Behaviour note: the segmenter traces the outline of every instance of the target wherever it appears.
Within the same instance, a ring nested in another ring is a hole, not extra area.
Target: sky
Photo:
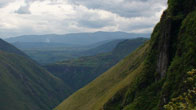
[[[167,7],[167,0],[0,0],[0,38],[4,38],[17,36],[21,35],[54,34],[60,34],[75,33],[86,32],[107,31],[111,32],[116,31],[120,31],[134,33],[151,33],[155,25],[160,19],[161,14]]]

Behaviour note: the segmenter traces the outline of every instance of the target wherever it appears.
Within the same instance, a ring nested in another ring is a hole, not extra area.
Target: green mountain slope
[[[160,22],[156,26],[151,37],[151,40],[143,46],[138,49],[133,53],[106,72],[89,84],[75,93],[56,107],[56,110],[160,110],[164,109],[164,105],[168,104],[171,100],[173,98],[177,97],[187,91],[183,81],[188,77],[186,73],[196,67],[196,23],[196,0],[168,0],[168,8],[163,14]],[[192,109],[196,106],[195,100],[191,100],[194,102]]]
[[[102,73],[104,72],[114,65],[120,60],[129,54],[133,51],[138,47],[146,42],[147,39],[143,38],[136,38],[138,39],[125,40],[121,41],[113,50],[114,51],[110,52],[94,55],[96,56],[90,56],[82,57],[75,59],[67,61],[60,62],[58,63],[45,66],[48,70],[49,71],[61,79],[67,84],[75,90],[77,90],[87,84],[91,81],[93,80]],[[109,42],[109,44],[113,44],[113,42]]]
[[[103,104],[107,102],[107,100],[111,98],[117,91],[118,90],[124,86],[119,86],[119,82],[124,79],[129,75],[129,69],[131,68],[135,69],[134,68],[144,60],[145,52],[148,46],[147,44],[146,46],[144,46],[140,49],[136,50],[133,54],[124,59],[119,63],[103,74],[88,85],[75,93],[66,100],[56,108],[59,110],[75,110],[73,109],[82,110],[95,110],[100,109],[99,107],[103,106]],[[119,74],[114,74],[117,73]]]
[[[0,39],[0,51],[9,52],[9,53],[13,53],[23,56],[27,56],[25,54],[18,49],[6,42]]]
[[[123,40],[127,40],[125,39],[115,39],[117,40],[108,41],[101,45],[99,45],[95,47],[79,53],[84,56],[91,56],[96,55],[102,53],[110,52],[116,47],[118,43],[122,42]],[[92,45],[88,45],[91,46],[92,48]],[[94,43],[93,45],[95,45]]]
[[[41,67],[36,64],[20,51],[11,45],[7,43],[2,40],[0,40],[0,110],[50,110],[59,103],[62,99],[67,97],[69,95],[70,91],[68,87],[59,79]]]

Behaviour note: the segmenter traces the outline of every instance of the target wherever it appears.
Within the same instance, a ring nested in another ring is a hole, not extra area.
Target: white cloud
[[[71,0],[73,1],[57,0],[6,0],[0,3],[5,4],[0,9],[0,37],[5,37],[21,35],[28,34],[51,34],[53,33],[60,34],[76,32],[83,32],[106,31],[118,31],[135,32],[139,33],[148,32],[148,33],[152,31],[153,27],[159,19],[162,12],[166,7],[166,0],[103,0],[105,1],[99,0]]]

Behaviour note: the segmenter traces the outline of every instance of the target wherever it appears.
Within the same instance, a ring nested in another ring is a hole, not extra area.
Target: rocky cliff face
[[[169,57],[170,56],[171,42],[172,36],[171,36],[173,25],[172,27],[172,23],[171,19],[167,19],[167,14],[168,13],[164,12],[160,25],[160,32],[161,32],[159,36],[160,36],[157,42],[159,43],[154,46],[158,51],[158,55],[157,64],[156,72],[161,76],[161,78],[165,76],[170,60]]]
[[[158,50],[158,52],[157,67],[156,72],[160,74],[160,75],[162,79],[165,75],[170,64],[172,60],[175,55],[176,49],[176,43],[179,36],[178,35],[183,19],[187,16],[187,14],[194,10],[196,0],[180,0],[182,1],[176,0],[169,0],[168,2],[169,4],[168,8],[163,14],[160,23],[160,29],[158,39],[156,42],[159,42],[155,45],[153,46],[156,48],[153,48]]]
[[[168,0],[168,9],[164,11],[160,21],[155,28],[150,41],[150,49],[146,58],[145,63],[145,68],[143,71],[144,76],[141,77],[142,80],[136,85],[136,89],[130,88],[126,88],[117,94],[104,106],[104,110],[111,110],[112,106],[116,106],[114,104],[120,103],[120,110],[128,110],[128,108],[131,110],[151,110],[164,109],[163,106],[169,102],[172,98],[183,92],[183,86],[182,82],[186,77],[186,72],[191,70],[191,69],[196,67],[194,60],[196,53],[196,44],[195,46],[196,40],[196,25],[193,24],[196,23],[196,19],[193,13],[196,13],[196,0]],[[143,107],[138,109],[137,107],[143,105]],[[154,94],[148,94],[152,92]],[[144,100],[148,100],[147,102]]]

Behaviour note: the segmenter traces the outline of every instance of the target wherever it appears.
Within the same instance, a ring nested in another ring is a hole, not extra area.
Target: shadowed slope
[[[61,104],[57,107],[57,110],[76,110],[74,109],[81,110],[96,110],[100,109],[99,107],[103,106],[107,101],[109,99],[120,89],[121,89],[129,84],[131,80],[129,81],[126,80],[126,77],[130,76],[128,75],[135,76],[136,70],[135,73],[131,74],[128,74],[133,71],[134,71],[134,69],[140,66],[141,66],[142,69],[142,65],[139,64],[142,62],[146,52],[147,51],[148,43],[146,43],[145,46],[144,46],[137,50],[132,54],[126,58],[109,70],[95,80],[94,81],[78,91],[71,96]],[[125,82],[127,83],[122,83],[121,85],[121,82]]]
[[[69,89],[62,81],[51,74],[41,67],[40,67],[31,60],[24,54],[13,46],[1,40],[0,43],[0,109],[3,110],[50,110],[56,105],[64,98],[69,95]]]

